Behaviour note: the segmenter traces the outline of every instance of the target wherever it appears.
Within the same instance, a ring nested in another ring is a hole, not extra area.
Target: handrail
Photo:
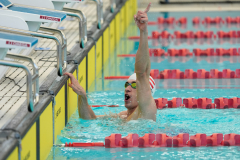
[[[21,68],[26,72],[27,76],[27,98],[28,110],[31,112],[35,111],[34,110],[34,101],[32,91],[32,82],[34,79],[32,75],[31,76],[31,72],[28,68],[28,67],[20,63],[8,61],[2,60],[0,60],[0,65],[8,66],[12,67]],[[37,103],[39,99],[39,96],[38,98],[36,97]]]
[[[103,22],[103,4],[102,0],[97,1],[99,0],[91,0],[94,1],[97,5],[97,28],[100,29],[101,29],[101,25]]]
[[[79,23],[79,32],[81,39],[81,41],[79,41],[81,49],[82,48],[84,48],[85,44],[86,42],[87,44],[87,18],[84,13],[84,12],[78,9],[68,8],[69,7],[65,7],[64,6],[63,11],[75,13],[79,13],[82,17],[82,23]]]
[[[57,63],[58,75],[61,76],[63,75],[63,71],[64,67],[63,68],[62,61],[63,61],[62,58],[63,57],[62,52],[62,47],[61,43],[57,37],[52,35],[42,33],[32,32],[34,31],[22,30],[13,28],[5,27],[0,26],[0,31],[5,32],[16,34],[24,35],[29,36],[45,38],[54,40],[56,42],[57,46]]]
[[[113,13],[116,7],[116,1],[114,0],[110,0],[111,6],[111,13]]]
[[[83,15],[78,11],[79,12],[75,11],[77,12],[69,12],[56,10],[52,9],[39,7],[33,6],[27,6],[29,7],[38,9],[42,9],[50,11],[60,12],[66,14],[68,16],[72,17],[76,17],[78,19],[79,23],[79,27],[81,28],[81,22],[83,21],[81,16],[80,15]],[[80,31],[79,34],[79,42],[81,45],[81,37],[82,35],[80,34],[84,32],[85,31]],[[23,6],[26,7],[27,5],[18,4],[19,6]],[[79,16],[79,14],[76,13],[80,13],[80,14]],[[84,47],[83,45],[82,49]]]
[[[59,34],[62,39],[62,50],[63,54],[62,52],[62,58],[63,68],[64,70],[67,66],[67,39],[63,31],[56,29],[48,27],[40,27],[39,30],[43,31],[52,32],[50,33],[55,33]]]
[[[32,76],[33,80],[31,80],[35,82],[33,82],[34,84],[34,89],[33,87],[34,93],[33,91],[34,98],[33,96],[35,104],[38,103],[39,99],[39,69],[35,61],[32,57],[20,55],[19,54],[7,53],[6,57],[9,58],[13,59],[17,59],[30,62],[33,68],[33,74]],[[28,98],[30,98],[29,96]]]

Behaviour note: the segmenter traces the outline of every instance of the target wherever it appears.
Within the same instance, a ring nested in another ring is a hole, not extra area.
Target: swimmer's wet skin
[[[125,103],[125,107],[127,108],[127,111],[123,111],[118,114],[121,118],[129,120],[135,120],[139,118],[150,119],[156,121],[156,116],[157,110],[155,102],[153,96],[155,89],[155,84],[154,80],[150,76],[150,71],[151,65],[148,48],[148,33],[147,26],[148,18],[147,13],[151,6],[150,2],[148,6],[144,11],[138,11],[136,15],[134,15],[134,20],[140,31],[140,41],[138,50],[136,55],[135,68],[135,72],[127,81],[129,84],[136,83],[136,88],[132,87],[132,85],[127,85],[125,89],[125,95],[124,99]],[[69,85],[73,90],[75,92],[79,95],[78,98],[78,105],[79,117],[83,119],[95,119],[104,115],[100,116],[96,116],[91,107],[88,103],[86,93],[85,91],[71,73],[64,73],[70,77],[71,83]],[[149,86],[150,83],[150,88]]]

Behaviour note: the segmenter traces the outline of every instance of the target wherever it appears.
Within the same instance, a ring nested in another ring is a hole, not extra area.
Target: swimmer
[[[135,73],[131,75],[125,84],[125,97],[124,99],[127,110],[123,111],[118,114],[119,117],[128,120],[126,121],[132,120],[136,120],[139,118],[146,119],[150,119],[156,121],[156,117],[157,109],[154,98],[152,97],[156,89],[154,80],[150,75],[150,70],[151,66],[149,54],[148,43],[148,33],[147,26],[148,18],[147,13],[151,6],[150,2],[148,6],[144,11],[138,11],[136,15],[134,15],[134,20],[140,31],[140,41],[138,50],[136,55],[135,64]],[[88,103],[86,93],[85,91],[71,73],[64,73],[64,75],[69,75],[71,82],[69,85],[73,90],[75,92],[79,95],[78,98],[78,105],[79,117],[83,119],[95,119],[103,116],[96,116],[91,107]]]

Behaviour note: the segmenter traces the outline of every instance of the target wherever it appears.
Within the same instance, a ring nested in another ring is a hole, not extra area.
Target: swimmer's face
[[[132,88],[129,84],[125,89],[125,95],[124,99],[125,103],[125,107],[128,109],[132,109],[137,107],[138,106],[137,97],[137,89]],[[126,82],[130,83],[137,82],[134,80],[129,80]]]

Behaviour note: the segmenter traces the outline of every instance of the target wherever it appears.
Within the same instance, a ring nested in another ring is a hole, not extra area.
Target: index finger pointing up
[[[150,10],[151,4],[150,2],[144,12],[146,13]]]

